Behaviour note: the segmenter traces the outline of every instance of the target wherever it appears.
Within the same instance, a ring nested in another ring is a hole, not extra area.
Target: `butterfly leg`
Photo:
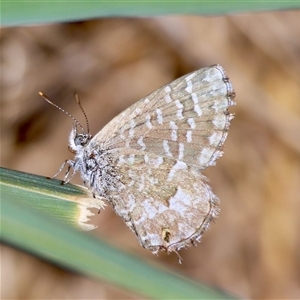
[[[176,253],[178,260],[179,264],[182,264],[183,259],[182,258],[178,252],[179,251],[174,250],[175,254]]]
[[[76,172],[74,168],[74,161],[67,159],[69,160],[64,161],[64,162],[61,166],[58,171],[52,178],[53,179],[57,177],[62,171],[64,168],[67,163],[68,165],[68,166],[67,170],[65,174],[64,181],[63,179],[62,184],[67,184],[72,178]],[[73,168],[73,172],[71,176],[69,178],[69,174],[72,167]]]

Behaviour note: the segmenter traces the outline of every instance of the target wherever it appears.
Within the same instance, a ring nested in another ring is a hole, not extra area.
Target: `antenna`
[[[76,101],[78,104],[85,118],[87,128],[87,132],[89,135],[90,131],[89,128],[89,124],[87,116],[81,104],[79,97],[77,93],[74,93],[74,94]]]
[[[61,111],[70,117],[76,124],[76,125],[80,127],[83,132],[84,133],[85,133],[84,129],[77,119],[72,115],[68,112],[63,109],[56,104],[51,101],[43,92],[39,92],[39,95],[44,98],[47,102]],[[84,114],[85,117],[87,121],[87,119],[86,115],[81,106],[80,101],[79,103],[77,102],[79,105]],[[88,129],[88,134],[89,132],[89,127],[87,127]],[[78,101],[79,99],[77,95]],[[88,121],[87,124],[88,126]],[[75,100],[77,101],[77,99]],[[76,99],[76,96],[75,97]]]

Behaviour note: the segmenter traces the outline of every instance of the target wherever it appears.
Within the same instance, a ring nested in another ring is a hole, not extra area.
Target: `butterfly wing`
[[[156,253],[160,248],[172,252],[199,240],[211,221],[218,213],[217,203],[218,199],[212,192],[200,170],[214,164],[216,160],[222,153],[221,147],[224,144],[232,115],[228,113],[228,107],[233,105],[234,91],[222,68],[218,65],[201,69],[178,79],[152,93],[127,109],[106,125],[91,141],[87,147],[85,155],[93,160],[99,156],[97,163],[92,163],[92,167],[98,165],[97,173],[89,181],[94,193],[105,197],[113,205],[116,212],[136,234],[142,246]]]
[[[174,158],[201,169],[215,164],[216,159],[222,155],[222,146],[227,136],[230,121],[233,117],[228,111],[228,107],[235,104],[232,100],[234,96],[233,88],[221,66],[217,65],[201,69],[180,78],[162,87],[133,105],[116,117],[103,128],[93,139],[98,143],[102,141],[107,149],[126,148],[140,150],[160,156]]]
[[[125,222],[135,233],[141,245],[155,253],[162,249],[170,252],[179,250],[181,248],[200,241],[202,235],[208,227],[211,220],[217,217],[219,211],[217,207],[218,199],[212,192],[206,181],[205,177],[198,171],[183,162],[168,158],[159,158],[155,155],[151,155],[146,154],[142,151],[136,150],[125,152],[117,149],[109,154],[117,158],[114,163],[116,172],[121,175],[120,180],[124,185],[124,188],[115,193],[110,199],[115,211],[122,217]]]

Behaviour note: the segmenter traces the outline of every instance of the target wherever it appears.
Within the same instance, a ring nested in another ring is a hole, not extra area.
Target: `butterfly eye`
[[[78,145],[83,146],[87,143],[87,139],[82,135],[77,135],[74,141],[75,145],[78,146]]]
[[[76,136],[76,139],[75,137],[74,142],[76,146],[81,145],[81,140],[83,139],[79,136]]]

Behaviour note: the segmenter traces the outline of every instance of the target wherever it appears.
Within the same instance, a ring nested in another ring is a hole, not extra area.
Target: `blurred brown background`
[[[73,98],[74,91],[78,92],[89,119],[92,133],[96,133],[117,114],[142,97],[178,77],[196,69],[218,63],[224,67],[235,88],[237,105],[230,110],[235,113],[225,146],[225,153],[216,166],[206,171],[214,191],[221,200],[221,216],[207,233],[198,247],[182,250],[183,264],[178,265],[176,255],[161,254],[158,258],[139,246],[135,237],[109,207],[93,220],[98,226],[97,235],[117,246],[152,261],[178,270],[197,280],[222,288],[240,297],[258,299],[300,299],[299,213],[300,209],[300,11],[236,15],[228,17],[175,16],[152,19],[107,19],[78,23],[1,29],[1,166],[46,176],[54,175],[63,161],[73,155],[67,151],[68,137],[72,123],[69,118],[48,104],[37,93],[44,91],[52,100],[84,122],[82,115]],[[37,299],[48,298],[85,299],[138,298],[138,296],[103,283],[63,271],[3,245],[1,249],[2,298]],[[78,177],[72,182],[81,183]]]

